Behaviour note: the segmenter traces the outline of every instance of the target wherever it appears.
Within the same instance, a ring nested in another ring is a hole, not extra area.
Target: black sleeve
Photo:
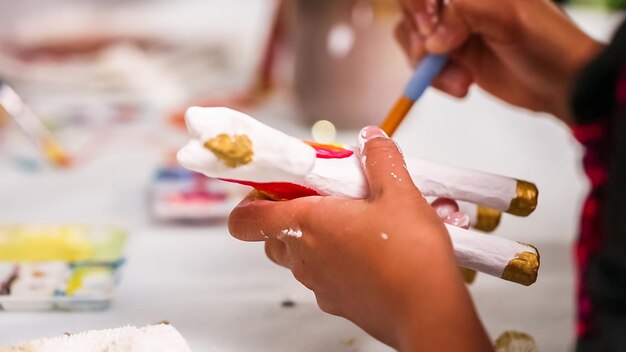
[[[622,25],[611,43],[580,75],[572,95],[572,104],[575,122],[581,125],[596,123],[602,125],[605,132],[600,144],[587,146],[587,156],[592,153],[596,163],[602,165],[606,176],[596,176],[595,184],[592,191],[598,201],[600,224],[596,230],[601,239],[600,248],[590,259],[583,278],[591,299],[594,321],[593,334],[578,341],[577,351],[626,351],[626,25]]]
[[[607,118],[613,112],[616,107],[615,95],[618,76],[623,69],[626,62],[626,26],[623,24],[616,33],[612,42],[601,54],[584,69],[580,73],[576,81],[575,87],[571,96],[571,103],[574,121],[579,124],[586,124],[603,118]]]

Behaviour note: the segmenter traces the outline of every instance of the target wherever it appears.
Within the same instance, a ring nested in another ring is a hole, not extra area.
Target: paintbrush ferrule
[[[381,129],[386,132],[389,136],[392,136],[403,120],[408,114],[414,104],[422,95],[446,64],[448,57],[447,55],[426,55],[413,73],[411,78],[406,86],[402,96],[398,99],[394,106],[381,125]]]

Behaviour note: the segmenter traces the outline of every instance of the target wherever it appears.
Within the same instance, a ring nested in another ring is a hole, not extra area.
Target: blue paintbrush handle
[[[427,88],[431,85],[433,80],[446,64],[448,57],[447,55],[432,55],[432,54],[424,57],[413,74],[405,89],[404,94],[405,97],[414,102],[418,100]]]

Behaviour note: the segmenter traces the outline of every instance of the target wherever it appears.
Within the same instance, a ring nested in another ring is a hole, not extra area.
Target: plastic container
[[[121,268],[124,263],[123,251],[127,237],[126,231],[111,227],[72,226],[8,226],[0,227],[0,309],[8,311],[25,310],[99,310],[106,309],[113,299],[115,289],[121,277]]]
[[[400,17],[400,11],[396,1],[388,0],[299,0],[297,4],[297,11],[294,42],[296,55],[294,88],[297,101],[305,116],[306,122],[311,124],[318,120],[329,120],[342,129],[356,129],[368,125],[377,125],[381,123],[402,91],[411,74],[409,64],[394,36],[394,28]]]

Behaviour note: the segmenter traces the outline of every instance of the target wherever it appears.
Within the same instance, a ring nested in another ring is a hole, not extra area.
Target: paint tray
[[[117,228],[81,226],[0,226],[0,310],[105,310],[111,303],[124,261],[123,252],[127,237],[126,232]]]
[[[226,219],[231,211],[249,191],[248,187],[232,184],[209,178],[201,174],[193,172],[177,166],[159,168],[156,173],[152,188],[150,208],[152,217],[156,220],[167,221],[186,221],[219,220]]]

